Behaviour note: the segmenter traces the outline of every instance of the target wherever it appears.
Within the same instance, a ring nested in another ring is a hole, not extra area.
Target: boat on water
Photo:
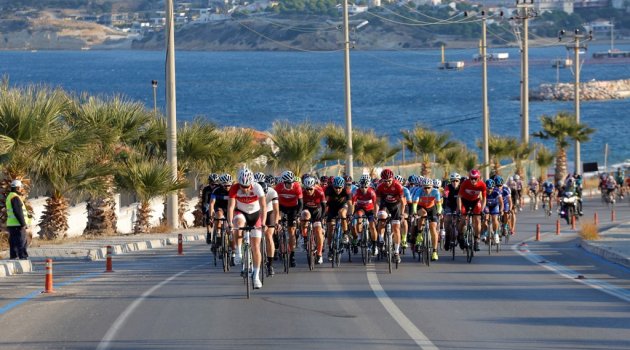
[[[573,60],[569,58],[555,58],[557,59],[553,59],[551,62],[553,68],[564,68],[571,67],[573,64]]]
[[[444,45],[442,45],[441,48],[441,61],[438,66],[439,69],[444,70],[460,70],[464,69],[465,64],[464,61],[446,61],[445,58]]]
[[[610,49],[606,51],[602,51],[593,53],[592,57],[595,59],[618,58],[630,58],[630,51],[622,51],[618,49],[614,48],[614,25],[615,24],[611,23],[610,38]]]

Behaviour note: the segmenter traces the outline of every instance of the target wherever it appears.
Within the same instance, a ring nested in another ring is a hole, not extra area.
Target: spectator
[[[11,182],[11,189],[6,199],[7,219],[7,227],[9,232],[10,258],[24,260],[28,258],[27,248],[28,242],[27,231],[31,220],[28,214],[24,200],[22,197],[23,193],[23,186],[21,181],[16,179]]]

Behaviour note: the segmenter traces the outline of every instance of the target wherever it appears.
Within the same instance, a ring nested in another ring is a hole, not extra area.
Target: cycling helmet
[[[325,184],[328,182],[328,176],[323,175],[323,176],[320,177],[320,183]]]
[[[402,184],[403,184],[404,180],[402,176],[400,175],[395,175],[395,180]]]
[[[443,182],[439,179],[434,179],[433,182],[433,186],[439,188],[441,187],[442,183]]]
[[[433,181],[429,178],[423,178],[421,181],[421,185],[424,187],[432,187],[433,185]]]
[[[227,173],[222,175],[221,175],[218,180],[221,185],[231,185],[233,180],[231,175]]]
[[[494,180],[496,185],[498,186],[502,186],[504,183],[504,181],[502,177],[498,175],[497,175]]]
[[[391,179],[394,177],[394,173],[389,169],[387,168],[383,170],[382,171],[380,175],[381,175],[381,179],[386,180]]]
[[[208,182],[211,183],[216,183],[218,181],[219,177],[219,175],[215,173],[211,173],[208,178]]]
[[[532,183],[534,181],[536,181],[536,177],[532,176],[531,179]]]
[[[328,186],[332,186],[335,178],[335,176],[332,176],[328,177],[328,178],[326,182]]]
[[[520,176],[517,174],[514,175],[514,180],[516,181],[520,180]]]
[[[265,182],[265,174],[261,172],[258,172],[254,174],[254,178],[255,182]]]
[[[360,177],[359,182],[363,181],[364,180],[368,182],[369,184],[370,178],[369,174],[362,174]]]
[[[290,183],[294,182],[295,178],[295,177],[294,173],[289,170],[287,170],[283,172],[281,176],[283,182],[290,182]]]
[[[451,181],[456,180],[460,180],[461,177],[459,173],[454,172],[450,174],[450,179]]]
[[[418,184],[420,180],[418,176],[416,175],[413,175],[409,176],[408,182],[412,184],[412,185],[416,185]]]
[[[469,177],[472,179],[479,179],[480,177],[480,172],[476,169],[472,169],[469,174]]]
[[[238,181],[240,185],[245,186],[249,186],[254,182],[253,173],[247,168],[243,168],[239,170],[238,177]]]
[[[276,177],[270,174],[265,176],[265,182],[272,186],[276,184]]]
[[[362,176],[359,181],[359,185],[362,187],[366,187],[369,186],[370,182],[369,178],[365,178]]]
[[[351,176],[347,175],[345,176],[344,177],[345,182],[349,184],[353,182],[353,180]]]
[[[345,185],[345,181],[342,176],[338,176],[334,178],[333,183],[333,187],[337,187],[337,188],[346,186]]]
[[[16,179],[12,180],[10,187],[11,186],[13,188],[21,188],[23,185],[21,181],[22,180]]]
[[[488,189],[493,188],[495,187],[495,183],[494,180],[490,179],[487,179],[485,182],[486,186]]]
[[[303,182],[304,188],[305,189],[309,189],[314,188],[314,187],[316,183],[315,178],[308,176],[310,177],[306,177]]]
[[[311,175],[307,173],[306,173],[302,175],[300,179],[300,182],[304,182],[305,179],[309,177],[311,177]]]
[[[268,189],[269,185],[265,182],[258,182],[259,184],[262,188],[265,194],[267,194]]]

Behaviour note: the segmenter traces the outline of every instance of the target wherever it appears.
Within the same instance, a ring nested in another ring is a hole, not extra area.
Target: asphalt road
[[[104,262],[68,261],[55,263],[55,294],[40,294],[44,279],[42,262],[37,262],[37,272],[0,280],[0,349],[245,349],[412,349],[630,349],[630,271],[584,251],[573,233],[563,224],[560,236],[555,235],[555,216],[544,218],[543,212],[520,212],[517,233],[510,246],[490,256],[482,249],[469,265],[460,250],[454,262],[446,254],[428,268],[405,256],[399,269],[389,274],[384,263],[379,262],[365,267],[357,259],[352,263],[343,262],[340,268],[332,270],[329,264],[320,265],[313,272],[307,271],[304,254],[298,256],[298,268],[265,280],[264,288],[253,292],[247,301],[242,280],[237,271],[226,273],[212,265],[208,246],[202,243],[185,246],[185,255],[178,257],[172,247],[114,257],[114,273],[103,273]],[[598,200],[591,200],[586,207],[584,218],[592,218],[593,210],[598,210],[603,226],[610,218]],[[618,205],[617,219],[629,218],[630,206]],[[543,234],[540,243],[532,240],[537,222],[541,224]]]

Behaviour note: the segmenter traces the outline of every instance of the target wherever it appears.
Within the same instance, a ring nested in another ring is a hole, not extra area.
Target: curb
[[[32,272],[32,268],[33,268],[31,260],[0,260],[0,277],[3,277],[30,272]]]
[[[615,251],[610,248],[606,247],[602,247],[596,244],[591,243],[587,241],[582,240],[581,245],[583,249],[591,253],[599,256],[607,260],[620,265],[630,268],[630,259],[622,254]]]

